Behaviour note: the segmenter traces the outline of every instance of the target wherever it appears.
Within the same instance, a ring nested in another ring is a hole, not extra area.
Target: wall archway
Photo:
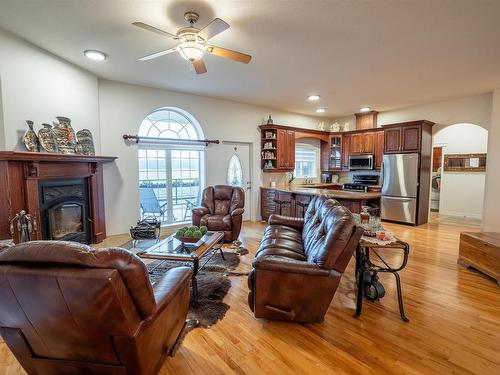
[[[441,215],[446,215],[467,218],[477,221],[482,219],[484,201],[485,181],[485,172],[448,172],[440,170],[440,178],[439,211]],[[442,147],[443,159],[445,154],[472,154],[487,153],[488,137],[488,132],[484,127],[470,123],[456,123],[449,125],[436,127],[433,132],[433,147]],[[431,195],[432,200],[435,189]]]

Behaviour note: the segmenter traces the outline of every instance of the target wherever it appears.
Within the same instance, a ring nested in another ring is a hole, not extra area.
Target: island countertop
[[[380,198],[382,193],[374,192],[356,192],[340,190],[319,188],[307,187],[297,187],[293,186],[260,187],[262,189],[273,190],[286,193],[302,194],[307,195],[325,195],[332,198],[336,199],[355,200],[363,200]]]

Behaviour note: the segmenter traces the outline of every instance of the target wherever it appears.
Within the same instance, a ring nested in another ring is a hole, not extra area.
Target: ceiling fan
[[[163,36],[171,37],[175,40],[179,40],[180,44],[175,47],[150,54],[142,57],[137,60],[141,61],[145,61],[160,57],[177,51],[183,58],[191,62],[197,74],[202,74],[207,72],[203,57],[206,53],[229,59],[243,63],[249,63],[251,59],[250,55],[224,48],[205,44],[208,40],[229,28],[229,24],[218,18],[216,18],[201,30],[193,26],[199,20],[199,15],[194,12],[187,12],[183,15],[190,24],[190,26],[181,28],[174,34],[162,30],[150,25],[140,22],[134,22],[133,25],[146,30],[154,32]]]

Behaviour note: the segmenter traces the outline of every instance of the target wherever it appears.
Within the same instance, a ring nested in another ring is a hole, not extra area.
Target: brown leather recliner
[[[248,298],[249,305],[257,318],[303,322],[322,322],[339,284],[341,278],[363,233],[363,229],[355,225],[351,212],[333,199],[321,196],[313,198],[303,219],[286,217],[278,215],[271,215],[253,265],[248,281],[250,292]]]
[[[20,244],[0,251],[0,331],[4,340],[28,374],[105,374],[112,375],[137,374],[148,375],[157,373],[166,357],[170,353],[185,323],[189,303],[191,271],[188,267],[180,267],[170,270],[152,287],[144,263],[136,256],[122,249],[116,248],[96,250],[81,244],[53,241],[38,241]]]
[[[202,201],[202,206],[192,210],[192,219],[193,225],[200,226],[207,226],[208,230],[213,231],[223,231],[225,236],[224,241],[229,242],[236,240],[240,234],[242,222],[242,216],[244,212],[245,195],[243,189],[239,187],[228,186],[224,185],[216,185],[208,187],[203,190]]]

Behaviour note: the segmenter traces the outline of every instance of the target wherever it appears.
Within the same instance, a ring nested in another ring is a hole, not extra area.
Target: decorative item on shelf
[[[161,224],[160,220],[154,217],[147,217],[137,222],[137,225],[130,228],[130,234],[133,240],[134,247],[137,243],[137,241],[143,240],[147,240],[156,239],[158,242],[160,238],[160,230]]]
[[[41,147],[42,148],[47,152],[53,153],[57,153],[58,151],[57,143],[52,127],[52,125],[46,123],[42,123],[43,128],[39,130],[38,135],[39,140]]]
[[[325,129],[325,125],[324,121],[319,121],[317,125],[317,129],[321,131],[324,131]]]
[[[82,129],[76,133],[76,137],[78,142],[77,145],[77,152],[80,154],[87,155],[91,155],[91,156],[95,155],[95,150],[92,133],[87,129]]]
[[[339,123],[338,122],[334,122],[334,123],[330,125],[330,132],[338,132],[342,131],[340,129],[341,127]]]
[[[267,125],[272,125],[273,123],[273,118],[272,120],[270,113],[269,116],[267,120]]]
[[[350,122],[346,122],[342,125],[341,126],[341,130],[339,131],[346,131],[350,130],[351,126]]]
[[[265,132],[265,139],[276,139],[276,134],[272,132],[268,131],[269,132]],[[271,143],[270,143],[271,145],[273,144]]]
[[[64,154],[74,154],[76,151],[76,140],[75,133],[71,125],[71,121],[68,117],[57,116],[58,123],[54,123],[53,133],[54,133],[57,143],[59,151]]]
[[[264,168],[265,169],[274,169],[273,165],[271,160],[269,160],[269,161],[265,163]]]
[[[264,152],[264,159],[273,160],[277,159],[276,158],[274,152],[269,151],[265,151],[267,152]]]
[[[12,238],[15,233],[16,228],[19,234],[19,238],[20,242],[27,242],[32,240],[32,235],[33,233],[36,240],[38,229],[38,225],[35,217],[24,210],[19,211],[13,218],[9,220],[9,233]]]
[[[27,126],[28,124],[28,128],[26,131],[23,136],[23,142],[29,152],[38,152],[39,150],[40,145],[39,144],[39,140],[33,128],[33,121],[29,120],[26,120]]]
[[[264,142],[264,147],[262,148],[267,149],[274,149],[272,142],[266,142],[265,144]]]

